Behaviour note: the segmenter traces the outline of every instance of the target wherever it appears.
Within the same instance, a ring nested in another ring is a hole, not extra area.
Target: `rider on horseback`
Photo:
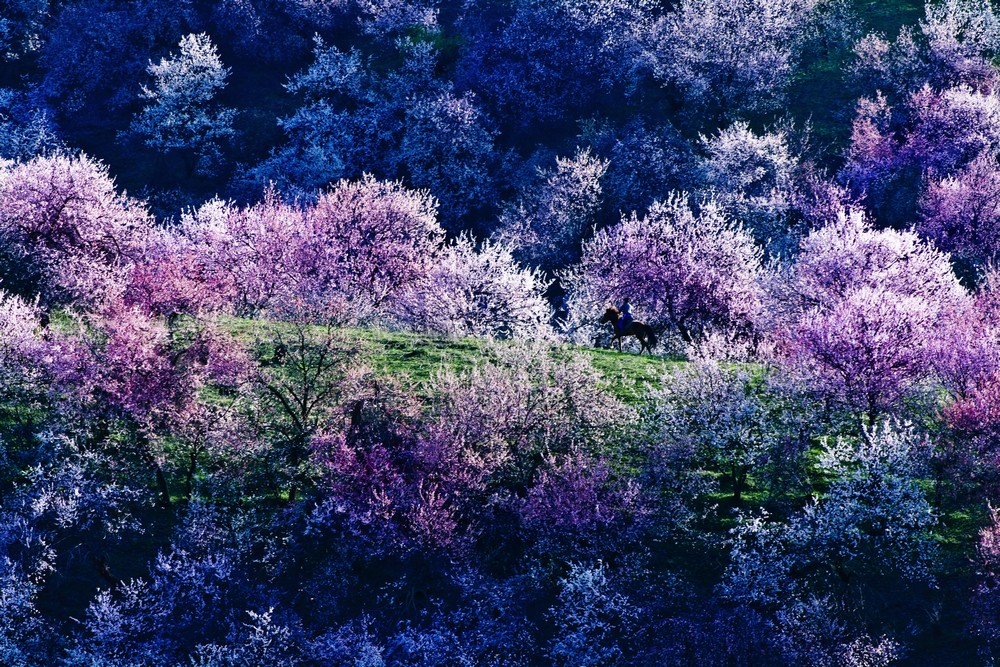
[[[598,324],[611,324],[614,337],[612,345],[616,345],[621,352],[622,338],[626,336],[634,336],[640,341],[640,354],[646,350],[651,353],[658,341],[655,333],[651,327],[632,318],[631,311],[630,299],[625,298],[620,310],[612,306],[608,306]]]
[[[633,321],[633,317],[631,313],[630,297],[625,297],[619,310],[620,312],[620,316],[617,325],[618,331],[623,334],[627,333]]]

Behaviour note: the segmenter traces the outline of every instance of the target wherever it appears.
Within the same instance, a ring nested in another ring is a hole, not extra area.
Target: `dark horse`
[[[623,331],[619,331],[618,324],[620,316],[620,311],[614,307],[609,307],[600,321],[599,324],[609,323],[611,324],[614,336],[613,344],[616,341],[620,352],[622,349],[622,339],[626,336],[635,336],[641,345],[640,354],[644,351],[649,351],[652,355],[652,348],[656,345],[658,340],[651,327],[635,320]]]

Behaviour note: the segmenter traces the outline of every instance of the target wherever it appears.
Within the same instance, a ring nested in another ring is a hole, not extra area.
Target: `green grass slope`
[[[439,335],[419,334],[375,328],[344,328],[333,331],[346,347],[352,348],[356,364],[368,366],[378,376],[393,379],[409,389],[420,392],[438,372],[449,370],[460,372],[490,360],[498,346],[520,345],[525,343],[513,341],[495,341],[473,337],[458,338]],[[581,357],[590,363],[604,380],[607,390],[629,405],[639,403],[649,387],[660,387],[662,377],[684,361],[673,355],[640,355],[626,347],[624,351],[556,343],[550,345],[552,356],[558,360],[569,360]],[[267,356],[273,341],[289,337],[293,331],[291,325],[272,321],[230,319],[222,325],[245,343],[256,342],[261,356]]]

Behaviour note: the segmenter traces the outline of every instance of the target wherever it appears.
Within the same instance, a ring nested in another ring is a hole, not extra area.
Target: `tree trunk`
[[[189,464],[186,472],[185,483],[185,498],[190,501],[193,493],[193,477],[196,472],[197,460],[197,450],[192,450],[189,455]]]
[[[157,463],[154,462],[154,468],[157,485],[159,492],[161,506],[166,509],[171,507],[171,503],[169,490],[166,479],[161,466]]]
[[[682,340],[686,343],[692,343],[693,339],[692,335],[689,329],[682,322],[677,322],[676,326],[680,335]]]
[[[742,500],[742,494],[746,484],[747,472],[744,470],[741,471],[734,467],[732,471],[733,497],[734,505],[737,507],[741,506]]]
[[[135,440],[139,456],[152,471],[154,475],[158,492],[160,497],[160,506],[167,510],[171,505],[169,489],[165,475],[162,468],[150,451],[149,444],[147,439],[138,428],[133,425],[132,436]]]
[[[111,574],[105,558],[103,555],[92,555],[93,562],[98,571],[98,573],[103,580],[108,583],[111,590],[117,590],[118,586],[120,582]]]

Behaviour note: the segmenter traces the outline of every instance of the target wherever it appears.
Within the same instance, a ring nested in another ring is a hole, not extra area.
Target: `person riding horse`
[[[611,324],[614,339],[612,345],[617,344],[618,350],[622,351],[622,338],[626,336],[633,336],[640,342],[640,354],[645,351],[652,353],[653,347],[657,344],[658,340],[652,328],[646,324],[633,320],[630,310],[630,300],[626,298],[623,303],[621,310],[612,306],[607,307],[604,316],[600,319],[599,324]]]
[[[631,313],[630,297],[625,297],[619,310],[620,314],[619,320],[616,323],[616,327],[619,333],[626,336],[628,334],[633,321],[633,317]]]

